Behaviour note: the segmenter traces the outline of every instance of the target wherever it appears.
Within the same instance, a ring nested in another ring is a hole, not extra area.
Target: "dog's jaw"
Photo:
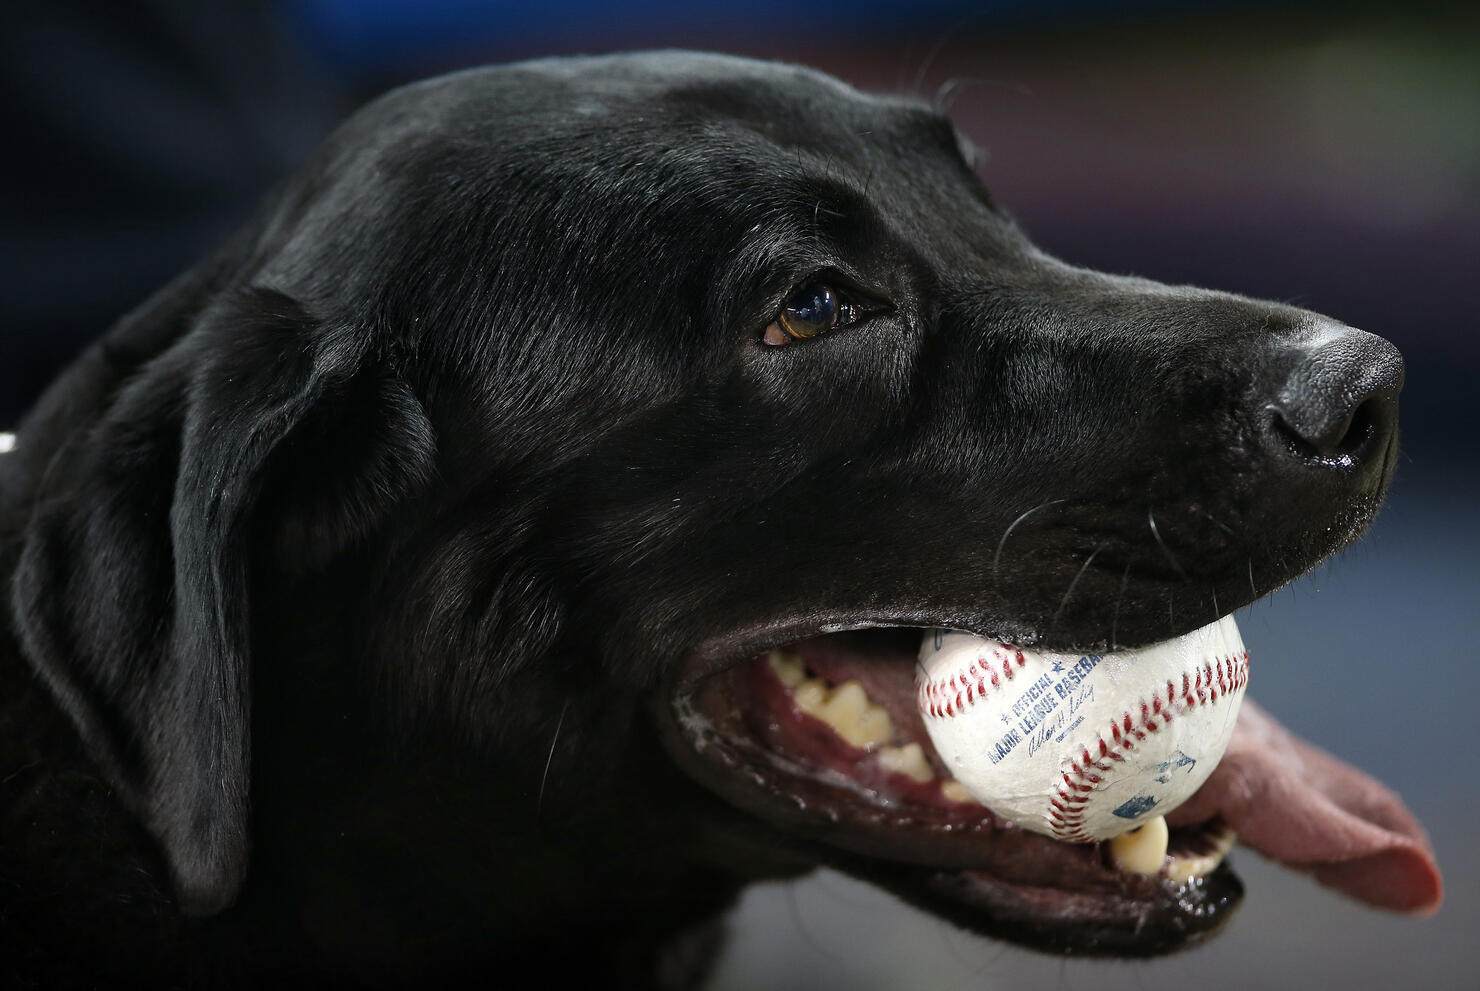
[[[1218,819],[1182,828],[1172,849],[1172,870],[1154,878],[1119,870],[1103,844],[1066,844],[1028,832],[991,814],[955,787],[929,742],[913,702],[914,649],[920,632],[906,628],[807,639],[675,688],[663,718],[669,749],[684,768],[727,801],[786,833],[780,842],[802,846],[815,859],[868,879],[971,929],[1059,953],[1134,956],[1168,952],[1197,942],[1220,929],[1240,902],[1243,887],[1214,854],[1225,831]],[[875,713],[875,724],[893,726],[892,741],[854,746],[835,731],[849,716],[806,712],[806,683],[797,683],[792,665],[804,665],[808,683],[858,681]]]
[[[878,884],[967,928],[1043,950],[1066,954],[1140,956],[1174,951],[1207,939],[1233,916],[1243,888],[1223,859],[1238,832],[1272,858],[1312,871],[1328,883],[1375,906],[1423,914],[1436,909],[1442,890],[1427,838],[1399,800],[1374,780],[1296,740],[1252,704],[1230,748],[1228,762],[1177,812],[1164,869],[1148,877],[1120,868],[1107,844],[1066,844],[1025,831],[978,806],[950,778],[927,738],[913,699],[914,650],[920,631],[903,627],[808,637],[713,671],[714,663],[691,662],[690,677],[669,687],[658,712],[668,749],[681,767],[736,808],[778,830],[775,842]],[[831,709],[815,700],[819,683],[834,687],[856,681]],[[1267,803],[1245,801],[1252,787],[1266,789],[1278,798]]]

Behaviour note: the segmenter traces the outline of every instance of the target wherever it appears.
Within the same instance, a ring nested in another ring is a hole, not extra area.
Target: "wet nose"
[[[1398,396],[1404,381],[1404,364],[1398,349],[1380,337],[1334,323],[1316,330],[1300,343],[1284,349],[1271,364],[1266,386],[1265,440],[1272,455],[1307,469],[1356,468],[1384,452],[1397,424]]]

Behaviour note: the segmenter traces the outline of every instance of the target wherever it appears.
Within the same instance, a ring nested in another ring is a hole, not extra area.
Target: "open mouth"
[[[934,749],[917,708],[915,674],[921,629],[897,626],[817,635],[758,651],[715,671],[696,672],[671,695],[670,744],[681,764],[730,803],[780,827],[824,862],[882,885],[906,900],[988,935],[1059,953],[1135,956],[1163,953],[1194,944],[1227,923],[1242,898],[1242,885],[1224,861],[1240,833],[1267,855],[1292,863],[1366,901],[1402,910],[1428,911],[1437,906],[1440,882],[1421,829],[1383,786],[1288,735],[1252,704],[1219,771],[1167,819],[1170,831],[1106,842],[1068,844],[1024,829],[979,805]],[[1249,799],[1251,780],[1281,797],[1279,809]],[[1314,766],[1324,773],[1321,781],[1302,781]],[[1314,754],[1339,766],[1334,772],[1315,762]]]

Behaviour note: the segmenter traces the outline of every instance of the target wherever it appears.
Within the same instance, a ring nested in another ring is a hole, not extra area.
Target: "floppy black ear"
[[[251,545],[260,535],[253,519],[274,454],[297,432],[324,433],[313,424],[344,418],[338,407],[351,392],[371,397],[378,414],[394,423],[356,422],[360,435],[412,437],[409,447],[364,465],[344,454],[333,467],[335,492],[350,499],[368,490],[384,505],[426,476],[432,450],[424,416],[398,378],[383,376],[368,389],[358,384],[371,364],[362,337],[322,327],[285,295],[257,290],[220,299],[194,317],[188,329],[101,400],[95,422],[73,431],[33,486],[34,505],[12,591],[22,648],[78,728],[111,783],[161,844],[182,910],[195,915],[217,911],[233,901],[246,869],[249,778],[249,606]],[[373,524],[377,508],[363,496],[348,521],[332,519],[323,505],[300,513],[300,526],[324,526],[320,560]]]

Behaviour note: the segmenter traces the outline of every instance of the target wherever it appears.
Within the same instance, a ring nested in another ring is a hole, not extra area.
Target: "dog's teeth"
[[[829,695],[826,683],[819,679],[805,679],[792,690],[792,698],[797,707],[807,714],[819,718]]]
[[[888,772],[906,775],[918,783],[927,783],[935,777],[919,743],[910,743],[903,747],[883,746],[878,752],[878,763],[881,768]]]
[[[820,716],[850,745],[861,748],[889,742],[893,737],[892,721],[885,710],[871,704],[860,682],[850,681],[837,686],[826,703]]]
[[[1167,856],[1169,833],[1164,817],[1157,816],[1146,821],[1134,830],[1111,839],[1109,845],[1112,858],[1121,869],[1131,873],[1143,875],[1155,875],[1161,871]]]
[[[767,653],[767,662],[773,672],[785,687],[793,690],[806,679],[804,663],[798,655],[783,650],[772,650]]]
[[[892,740],[894,735],[892,720],[887,711],[870,703],[862,685],[856,681],[850,681],[831,689],[821,679],[803,679],[792,691],[792,700],[801,711],[824,722],[850,745],[863,750]]]
[[[829,722],[841,732],[842,728],[862,717],[869,707],[868,697],[861,684],[856,681],[849,681],[837,686],[825,706],[825,713]]]
[[[942,782],[941,789],[942,797],[949,801],[960,804],[970,803],[980,804],[962,783],[953,778]]]
[[[1226,828],[1213,840],[1213,848],[1204,854],[1172,854],[1167,869],[1168,877],[1179,883],[1185,883],[1191,880],[1205,876],[1217,868],[1236,842],[1237,838],[1236,834],[1232,829]]]
[[[888,743],[894,736],[894,729],[891,718],[885,709],[870,705],[854,726],[854,739],[848,740],[856,746],[863,747]]]

